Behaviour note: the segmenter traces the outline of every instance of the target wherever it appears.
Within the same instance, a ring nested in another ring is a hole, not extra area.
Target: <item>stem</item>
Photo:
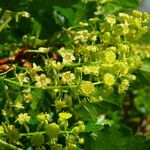
[[[103,83],[99,81],[99,82],[92,83],[95,85],[98,85]]]
[[[34,89],[39,89],[37,88],[42,89],[43,89],[41,86],[40,88],[38,87],[26,84],[20,85],[20,83],[7,78],[3,78],[3,80],[12,84],[13,84],[23,87]],[[67,85],[69,86],[65,85],[67,86],[49,86],[44,88],[46,89],[63,89],[74,88],[78,86],[79,85]]]
[[[8,72],[12,70],[12,68],[11,68],[5,72],[1,73],[0,72],[0,76],[7,74]]]
[[[88,63],[90,62],[86,63],[87,62],[83,63],[79,63],[67,64],[63,66],[72,67],[82,66],[89,65],[95,65],[103,63],[100,61],[95,61],[97,62],[92,62]]]
[[[42,53],[38,50],[28,50],[28,52],[35,53]]]
[[[0,140],[0,144],[1,144],[6,148],[8,148],[14,150],[24,150],[22,149],[17,147],[4,141]]]
[[[37,88],[37,87],[26,84],[20,85],[20,83],[7,78],[4,78],[3,80],[12,84],[24,87],[34,89],[32,88]]]
[[[38,134],[46,134],[46,132],[44,131],[40,131],[42,132],[34,132],[26,133],[22,133],[18,134],[22,137],[23,136],[30,136]],[[60,134],[67,133],[73,133],[70,131],[60,131]]]
[[[45,134],[47,132],[42,131],[44,132],[34,132],[26,133],[22,133],[18,134],[22,137],[23,136],[31,136],[37,134]]]
[[[0,33],[12,19],[12,17],[10,15],[4,22],[5,23],[1,23],[3,24],[0,26]]]
[[[20,85],[20,83],[7,78],[3,78],[3,80],[12,84],[22,87],[33,89],[66,89],[75,88],[79,85],[71,85],[61,86],[63,85],[57,86],[49,86],[44,88],[40,87],[38,87],[26,84]],[[97,85],[102,84],[102,82],[101,82],[96,82],[92,84]]]

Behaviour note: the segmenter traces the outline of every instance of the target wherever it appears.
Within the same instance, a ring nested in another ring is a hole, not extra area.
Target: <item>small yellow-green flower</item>
[[[41,67],[42,66],[38,66],[34,63],[33,62],[32,72],[36,73],[42,71],[43,71]]]
[[[119,86],[119,93],[123,93],[124,91],[128,89],[129,83],[129,81],[125,79],[124,79]]]
[[[19,109],[23,109],[24,107],[21,102],[17,102],[15,105],[15,108]]]
[[[79,24],[81,27],[87,27],[88,25],[88,23],[85,23],[80,21]]]
[[[28,94],[24,94],[24,96],[26,103],[28,103],[32,102],[32,99],[33,97],[31,93],[26,93]]]
[[[45,74],[42,74],[40,75],[35,76],[36,84],[34,84],[38,87],[45,87],[52,82],[51,81],[49,78],[47,78]]]
[[[91,96],[89,100],[90,103],[98,103],[102,101],[104,99],[100,96],[96,97],[95,96]]]
[[[91,74],[98,75],[99,73],[99,67],[97,66],[85,66],[84,69],[84,73],[87,74]]]
[[[39,50],[39,52],[44,53],[48,53],[50,50],[50,48],[40,47]]]
[[[50,114],[44,113],[40,113],[42,114],[38,114],[37,117],[38,121],[43,122],[45,122],[46,120],[46,122],[50,120],[51,117]]]
[[[62,48],[57,52],[59,52],[63,59],[63,63],[65,64],[69,64],[72,63],[73,60],[77,60],[76,59],[71,51],[67,50],[66,50],[63,48]]]
[[[106,20],[109,24],[114,25],[116,22],[116,17],[113,15],[108,15],[106,18]]]
[[[93,17],[95,18],[90,18],[89,21],[94,22],[98,21],[100,19],[97,17]]]
[[[23,85],[23,83],[28,83],[29,82],[29,78],[27,77],[26,77],[25,73],[19,73],[21,74],[17,74],[16,77],[18,78],[20,85]]]
[[[59,112],[59,117],[64,120],[67,120],[71,118],[72,116],[73,115],[67,112],[61,112],[60,114]]]
[[[115,62],[114,69],[114,71],[118,72],[118,74],[122,75],[126,75],[129,71],[129,67],[127,63],[125,62],[121,62],[117,61],[119,62]]]
[[[142,22],[140,18],[134,18],[133,22],[134,20],[134,26],[135,24],[137,28],[138,26],[139,30],[142,26]]]
[[[24,113],[20,113],[18,116],[17,120],[15,121],[17,121],[21,124],[23,124],[29,122],[29,121],[31,117],[26,113],[22,114]]]
[[[4,133],[4,129],[3,126],[0,126],[0,134],[3,134]]]
[[[68,71],[66,72],[65,72],[61,74],[63,84],[64,83],[71,84],[75,78],[75,75],[69,71]]]
[[[103,78],[103,81],[105,85],[109,86],[113,86],[115,83],[115,79],[113,75],[109,73],[106,73]]]
[[[110,32],[105,32],[102,37],[102,41],[105,43],[110,43],[111,36]]]
[[[133,10],[132,13],[133,16],[139,18],[143,17],[142,16],[142,12],[141,12],[137,10]]]
[[[123,54],[121,52],[127,53],[128,51],[129,53],[129,46],[127,45],[122,44],[118,44],[118,53],[121,54]]]
[[[124,23],[126,23],[130,20],[130,16],[128,14],[124,13],[119,13],[119,16]]]
[[[75,43],[81,42],[85,43],[83,42],[87,42],[87,41],[91,35],[88,31],[89,30],[80,30],[82,31],[77,31],[75,36],[74,39]]]
[[[81,85],[80,87],[83,93],[83,94],[88,95],[90,95],[95,92],[95,88],[92,82],[90,81],[84,81]]]
[[[121,26],[123,30],[123,34],[128,34],[129,32],[129,28],[128,24],[120,24],[120,26]]]
[[[106,53],[105,51],[105,58],[106,62],[110,62],[108,63],[114,62],[116,58],[116,54],[115,53],[111,51],[107,51]]]
[[[57,112],[61,110],[63,108],[67,107],[66,102],[67,101],[57,100],[56,100],[54,104],[54,105],[56,108]]]
[[[90,45],[86,47],[87,50],[91,52],[96,52],[98,49],[98,47],[94,45]]]
[[[56,60],[51,60],[51,64],[53,68],[54,67],[57,71],[58,69],[58,71],[62,69],[63,67],[62,63],[58,62],[54,61]]]

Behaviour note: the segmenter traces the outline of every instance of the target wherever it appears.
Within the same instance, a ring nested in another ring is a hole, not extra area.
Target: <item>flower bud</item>
[[[41,134],[38,133],[34,135],[31,137],[31,144],[34,146],[42,146],[40,145],[44,144],[44,136]]]
[[[47,126],[46,131],[49,137],[54,138],[56,138],[58,135],[60,131],[60,127],[55,123],[51,123]]]

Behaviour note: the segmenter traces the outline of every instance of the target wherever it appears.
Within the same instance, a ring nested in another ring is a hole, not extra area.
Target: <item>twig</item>
[[[0,144],[1,144],[6,148],[8,148],[14,150],[24,150],[22,149],[17,147],[11,144],[4,141],[0,139]]]

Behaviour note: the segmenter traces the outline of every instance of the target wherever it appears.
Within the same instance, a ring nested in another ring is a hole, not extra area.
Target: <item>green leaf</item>
[[[38,37],[40,34],[42,26],[41,26],[39,22],[37,22],[33,17],[31,21],[32,23],[32,35],[34,35]]]
[[[66,7],[70,7],[74,4],[80,1],[81,0],[64,0],[66,1],[62,0],[51,0],[51,1],[54,5],[58,5],[58,6],[66,8]]]
[[[75,25],[80,21],[85,19],[87,11],[86,5],[85,5],[82,3],[79,3],[72,5],[72,7],[68,8],[61,8],[63,7],[54,6],[54,8],[57,12],[61,13],[59,14],[66,18],[66,23],[68,23],[68,26],[73,26]]]
[[[97,133],[97,137],[93,139],[92,137],[88,139],[88,138],[86,139],[85,144],[85,150],[149,150],[150,148],[150,140],[146,140],[146,138],[142,136],[135,136],[131,134],[131,130],[127,127],[125,126],[119,127],[111,126],[113,127],[105,126],[105,128],[101,130]]]
[[[30,107],[34,110],[39,107],[37,106],[42,103],[44,99],[44,90],[40,89],[35,89],[37,90],[32,91],[32,104],[31,102]]]
[[[113,0],[114,2],[114,3],[118,4],[118,5],[123,7],[126,8],[135,8],[139,6],[139,4],[138,0]]]
[[[68,19],[69,24],[71,24],[72,25],[74,21],[75,15],[75,13],[73,9],[71,8],[66,8],[56,7],[57,6],[54,7],[56,11],[60,12],[60,14],[65,17],[66,17],[67,21]]]
[[[142,67],[141,65],[140,71],[145,78],[150,82],[150,59],[145,59],[143,62]]]
[[[95,106],[92,104],[88,102],[87,102],[83,105],[85,106],[79,107],[79,108],[74,110],[75,115],[81,119],[85,121],[90,120],[91,120],[95,121],[98,115],[98,113]]]
[[[18,102],[22,102],[24,100],[24,96],[20,93],[20,95],[19,93],[15,101],[17,103]]]
[[[90,121],[86,124],[86,128],[85,132],[92,132],[96,133],[103,128],[103,125],[99,125],[95,123],[97,122],[93,121]]]
[[[104,10],[104,15],[106,15],[113,14],[122,10],[122,7],[119,5],[114,4],[116,3],[106,3],[104,6],[104,8],[105,12]]]

